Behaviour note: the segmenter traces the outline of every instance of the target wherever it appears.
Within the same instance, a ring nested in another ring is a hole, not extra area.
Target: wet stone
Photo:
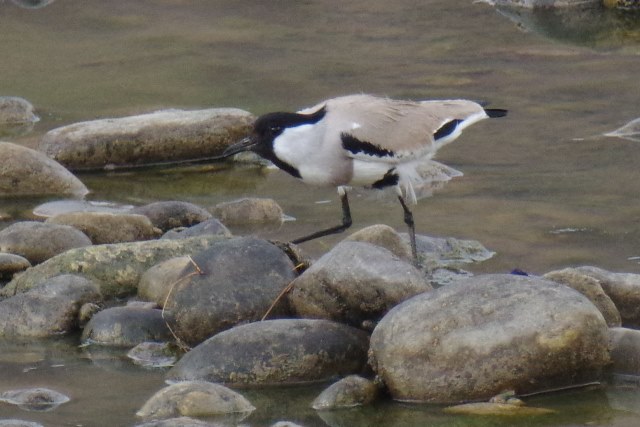
[[[43,425],[35,422],[26,421],[22,420],[14,419],[1,419],[0,422],[0,427],[44,427]]]
[[[614,374],[618,374],[640,376],[640,331],[638,330],[623,328],[610,328],[611,352],[611,356],[613,364],[612,370]]]
[[[10,280],[15,273],[23,271],[30,267],[31,267],[31,263],[25,258],[21,256],[13,254],[5,253],[0,253],[0,283]]]
[[[34,264],[40,263],[70,249],[89,246],[92,244],[90,239],[83,233],[75,228],[67,225],[50,224],[31,221],[24,221],[15,223],[0,231],[0,251],[3,252],[13,253],[24,257]]]
[[[0,165],[0,196],[33,196],[56,195],[67,195],[81,197],[89,192],[85,185],[77,178],[62,166],[42,153],[20,145],[0,141],[0,157],[2,161]]]
[[[251,114],[243,110],[227,108],[228,109],[211,109],[195,111],[167,110],[152,113],[113,119],[106,119],[77,123],[51,130],[43,137],[38,149],[72,170],[89,169],[109,169],[197,159],[221,154],[227,146],[245,136],[249,131],[254,119]]]
[[[361,373],[365,370],[368,345],[368,336],[365,332],[339,323],[323,320],[299,319],[280,319],[252,323],[235,327],[215,335],[185,354],[167,374],[168,381],[200,380],[240,385],[263,385],[292,384],[325,381],[338,376]]]
[[[0,402],[16,405],[22,409],[30,411],[49,411],[54,409],[66,402],[71,401],[69,397],[57,391],[46,388],[31,388],[29,389],[20,389],[7,391],[0,393]]]
[[[162,201],[152,203],[134,208],[131,213],[144,215],[148,217],[154,226],[165,232],[174,228],[183,227],[189,227],[212,218],[211,214],[203,208],[191,203],[178,201]]]
[[[81,339],[83,343],[110,346],[133,347],[143,342],[151,341],[158,342],[173,341],[173,336],[168,328],[161,310],[131,307],[115,307],[106,309],[94,315],[84,328]]]
[[[357,241],[370,243],[385,248],[400,258],[411,261],[412,257],[410,244],[405,240],[392,227],[382,224],[376,224],[360,230],[352,234],[343,241]]]
[[[35,114],[33,105],[28,101],[22,98],[6,96],[0,96],[0,125],[30,123],[36,122],[40,119]]]
[[[90,238],[93,244],[103,244],[129,242],[154,239],[160,236],[160,230],[154,227],[149,218],[143,215],[122,213],[88,212],[71,212],[54,216],[54,217],[47,219],[47,223],[67,225],[80,230]]]
[[[234,225],[263,223],[282,223],[284,215],[282,209],[273,199],[263,198],[245,198],[237,200],[218,204],[211,209],[212,214],[226,225]]]
[[[127,357],[133,360],[134,363],[141,366],[149,368],[161,368],[173,366],[178,359],[178,347],[170,343],[144,342],[137,345],[127,352]]]
[[[207,235],[219,235],[227,237],[231,237],[231,232],[218,219],[212,218],[203,221],[198,224],[188,227],[180,229],[180,228],[169,230],[160,238],[164,239],[179,239]]]
[[[237,419],[241,419],[249,415],[255,408],[249,401],[240,394],[222,385],[203,381],[187,381],[171,385],[162,389],[150,398],[136,414],[139,418],[148,419],[161,419],[179,416],[196,417],[209,417],[219,415],[237,415]]]
[[[379,394],[379,390],[373,381],[367,379],[356,375],[350,375],[333,384],[326,389],[313,401],[312,405],[313,409],[320,410],[328,410],[354,407],[369,404],[376,400]]]
[[[162,420],[155,420],[136,425],[135,427],[228,427],[230,424],[224,423],[212,422],[204,421],[188,417],[179,417]]]
[[[181,280],[185,280],[190,273],[186,272],[188,267],[193,265],[191,257],[187,256],[183,256],[166,260],[159,263],[150,268],[142,274],[138,287],[138,297],[144,300],[155,302],[158,306],[163,307],[171,290],[177,286]],[[195,267],[189,271],[196,273]]]

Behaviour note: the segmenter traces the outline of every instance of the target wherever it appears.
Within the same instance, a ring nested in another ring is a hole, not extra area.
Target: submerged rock
[[[113,307],[101,311],[94,315],[84,328],[82,335],[82,342],[86,344],[93,344],[109,346],[115,346],[132,347],[144,342],[153,341],[158,342],[173,341],[173,337],[164,318],[161,310],[132,307]]]
[[[0,141],[0,181],[0,196],[31,196],[54,195],[69,195],[77,197],[84,197],[89,191],[83,183],[61,165],[40,152],[15,144]]]
[[[3,402],[16,405],[22,409],[30,411],[48,411],[54,409],[64,403],[70,401],[69,397],[57,391],[46,388],[30,388],[26,389],[11,390],[0,393],[0,402]]]
[[[365,378],[355,375],[350,375],[326,388],[312,403],[313,409],[320,410],[328,410],[354,407],[369,404],[376,400],[379,394],[379,390],[374,382]]]
[[[46,221],[48,223],[68,225],[80,230],[90,238],[93,244],[100,244],[117,243],[138,241],[154,239],[160,236],[160,230],[154,227],[149,218],[143,215],[120,213],[92,212],[71,212],[54,216]]]
[[[204,421],[188,417],[179,417],[162,420],[155,420],[136,425],[135,427],[228,427],[228,424],[224,423],[221,423]]]
[[[150,219],[154,226],[163,231],[167,231],[179,227],[189,227],[212,218],[211,214],[203,208],[191,203],[179,201],[162,201],[152,203],[134,208],[131,213],[145,215]]]
[[[358,327],[377,322],[386,312],[399,303],[415,295],[432,290],[431,286],[420,271],[408,262],[395,256],[389,250],[368,243],[353,241],[345,241],[340,243],[322,257],[293,282],[292,289],[288,296],[291,306],[300,317],[329,319]]]
[[[250,131],[254,118],[250,113],[238,109],[223,108],[194,111],[165,110],[147,114],[113,119],[106,119],[77,123],[51,130],[42,138],[39,149],[71,170],[128,167],[159,163],[170,163],[182,160],[190,160],[215,156],[221,154],[227,146],[243,137]]]
[[[221,203],[211,209],[212,214],[226,225],[250,224],[259,223],[282,223],[284,215],[282,208],[273,199],[263,198],[245,198],[237,200]]]
[[[478,402],[476,403],[469,403],[448,407],[443,410],[445,413],[463,415],[507,416],[513,416],[528,417],[540,415],[547,415],[557,412],[553,410],[545,408],[517,405],[506,403],[484,402]]]
[[[608,342],[608,328],[602,315],[588,299],[572,289],[546,280],[512,275],[487,275],[469,279],[414,297],[395,307],[380,322],[371,336],[370,362],[394,399],[446,403],[490,398],[506,389],[521,394],[578,384],[599,379],[602,368],[609,363]]]
[[[640,331],[626,328],[610,328],[611,350],[611,356],[613,364],[612,370],[614,374],[619,374],[640,376]]]
[[[135,415],[144,419],[161,419],[179,416],[196,417],[208,417],[219,415],[239,414],[247,417],[255,408],[249,401],[240,394],[222,385],[203,381],[188,381],[174,384],[164,388],[151,397]]]
[[[0,301],[0,337],[50,337],[71,332],[78,329],[80,308],[83,304],[101,302],[101,296],[97,285],[80,276],[70,275],[60,275],[45,281],[28,291]]]
[[[268,241],[250,237],[225,240],[193,256],[193,264],[183,270],[184,278],[175,283],[164,308],[172,313],[173,319],[171,327],[177,337],[190,345],[195,345],[217,333],[239,324],[260,320],[277,300],[281,292],[295,277],[294,266],[285,253]],[[281,316],[288,313],[286,305],[281,303],[272,308],[272,315]]]
[[[363,372],[366,365],[368,337],[363,331],[341,324],[324,320],[296,319],[280,319],[252,323],[232,328],[210,338],[187,353],[167,374],[167,379],[171,381],[190,380],[201,380],[240,385],[260,385],[291,384],[324,381],[334,377]]]
[[[34,112],[34,107],[30,102],[20,97],[0,96],[0,126],[8,124],[20,124],[37,122],[39,119]]]
[[[175,229],[167,231],[161,238],[164,239],[179,239],[207,235],[217,235],[231,237],[232,235],[230,231],[218,219],[212,218],[203,221],[195,225],[193,225],[183,229]]]
[[[9,296],[19,292],[24,292],[43,280],[56,275],[67,273],[78,273],[90,279],[100,286],[101,293],[107,299],[129,295],[135,293],[141,276],[147,269],[161,261],[174,257],[198,252],[218,242],[221,238],[217,236],[205,236],[196,238],[173,240],[157,240],[138,242],[91,246],[69,250],[29,269],[15,278],[0,290],[0,295]]]
[[[173,366],[178,359],[178,348],[175,344],[164,342],[142,342],[127,352],[127,357],[131,359],[135,364],[149,368],[161,368]]]

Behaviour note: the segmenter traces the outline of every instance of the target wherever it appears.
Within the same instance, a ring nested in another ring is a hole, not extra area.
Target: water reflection
[[[45,7],[54,2],[56,0],[11,0],[14,4],[22,8],[31,9],[37,9]]]
[[[588,6],[564,8],[537,8],[529,9],[498,6],[498,12],[511,20],[524,30],[531,31],[561,42],[598,49],[612,49],[623,48],[638,51],[640,44],[640,11],[609,9],[599,6]]]

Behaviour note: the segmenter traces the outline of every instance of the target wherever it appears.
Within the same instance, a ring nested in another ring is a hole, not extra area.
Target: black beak
[[[221,156],[223,158],[231,156],[240,152],[251,151],[258,143],[254,136],[249,136],[231,145],[225,149]]]

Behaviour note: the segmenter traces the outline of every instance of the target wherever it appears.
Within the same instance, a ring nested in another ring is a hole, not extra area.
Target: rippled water
[[[340,94],[364,92],[412,99],[462,97],[491,102],[491,106],[510,109],[508,118],[481,122],[439,153],[438,160],[466,173],[415,208],[416,226],[420,233],[479,240],[498,255],[473,271],[505,272],[517,267],[536,274],[571,265],[592,264],[616,271],[640,272],[640,216],[638,167],[640,148],[637,142],[601,136],[640,116],[640,38],[639,15],[582,11],[575,13],[503,11],[470,0],[392,1],[250,1],[175,0],[137,1],[57,0],[40,9],[21,8],[14,2],[0,1],[0,95],[22,96],[34,103],[42,119],[30,133],[2,138],[34,147],[44,131],[76,121],[125,115],[165,108],[241,107],[258,114],[272,110],[297,109]],[[222,165],[141,172],[85,174],[79,176],[92,191],[90,199],[138,205],[157,200],[185,200],[206,206],[244,196],[274,197],[295,220],[261,234],[284,240],[339,222],[340,208],[333,189],[310,189],[282,173]],[[18,357],[13,361],[0,360],[0,389],[33,384],[57,388],[79,398],[48,414],[29,414],[0,405],[0,417],[19,415],[53,425],[133,425],[135,409],[160,386],[162,374],[141,373],[137,367],[97,363],[67,350],[61,352],[66,368],[43,368],[21,372],[31,366]],[[562,415],[528,425],[634,425],[639,412],[620,412],[609,391],[580,393],[544,400],[544,404],[561,405]],[[382,425],[477,425],[481,422],[443,415],[429,409],[394,405],[390,408],[355,411],[356,419],[366,413]],[[351,197],[355,229],[381,222],[403,229],[400,206],[368,195]],[[275,418],[296,419],[310,425],[325,425],[316,414],[306,408],[305,393],[281,393],[273,413],[253,415],[251,425],[266,425]],[[45,200],[2,200],[0,218],[10,217],[0,225],[28,217],[32,208]],[[310,253],[319,255],[340,239],[335,237],[305,244]],[[102,424],[93,417],[107,411],[119,420],[116,424]],[[353,421],[332,421],[328,425],[360,425]],[[481,425],[510,425],[493,419]],[[55,350],[44,344],[45,360]]]

